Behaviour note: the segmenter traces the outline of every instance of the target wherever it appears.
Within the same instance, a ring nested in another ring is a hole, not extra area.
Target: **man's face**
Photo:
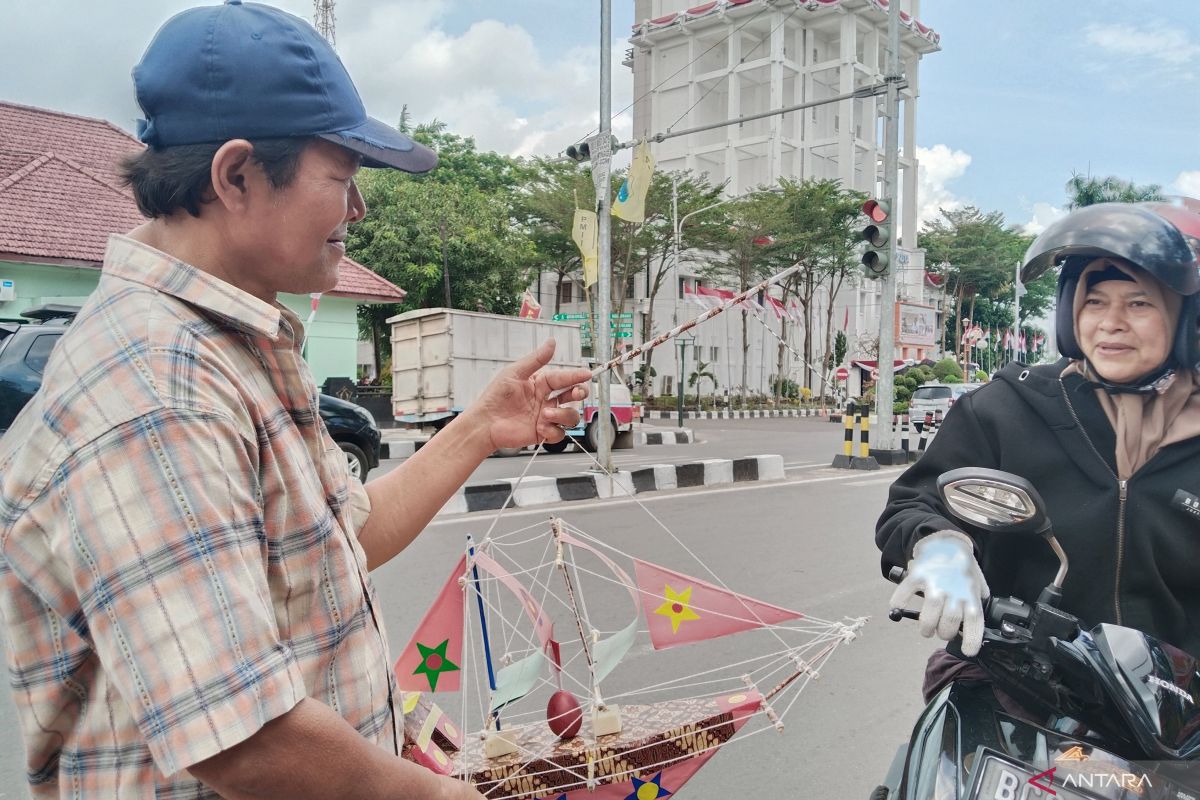
[[[1166,311],[1135,282],[1120,280],[1108,280],[1096,284],[1088,290],[1079,313],[1078,328],[1081,349],[1092,366],[1105,380],[1115,383],[1128,383],[1156,369],[1166,361],[1171,346],[1172,332],[1168,325]]]
[[[354,179],[361,161],[355,153],[323,140],[317,139],[303,151],[294,180],[285,188],[270,191],[263,202],[257,203],[249,219],[256,253],[256,269],[262,280],[263,296],[272,296],[275,292],[306,293],[330,291],[337,283],[339,262],[345,254],[345,239],[349,225],[362,219],[367,211]]]

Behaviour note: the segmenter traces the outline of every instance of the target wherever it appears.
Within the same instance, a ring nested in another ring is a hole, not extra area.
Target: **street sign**
[[[585,320],[589,318],[589,315],[585,313],[571,314],[560,313],[553,315],[552,319],[555,321],[580,320]]]
[[[624,312],[620,313],[610,313],[609,316],[610,319],[632,319],[632,312]]]
[[[612,331],[610,335],[614,338],[631,338],[632,335],[631,331]],[[592,337],[590,333],[584,333],[582,336],[583,341],[586,343],[590,342]]]
[[[621,329],[632,329],[634,323],[630,322],[620,322],[610,321],[610,329],[614,330]],[[590,323],[585,322],[580,325],[581,330],[589,330],[591,326]]]
[[[835,376],[838,381],[844,381],[848,380],[849,374],[849,370],[845,367],[841,367],[836,370]]]

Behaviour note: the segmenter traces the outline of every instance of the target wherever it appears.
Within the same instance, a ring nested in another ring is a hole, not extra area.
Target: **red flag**
[[[844,315],[842,327],[842,331],[846,332],[848,328],[849,314],[849,307],[847,306],[844,312]]]
[[[662,649],[692,642],[701,641],[803,617],[800,613],[762,602],[638,559],[634,559],[636,579],[644,614],[647,620],[653,648]]]
[[[519,316],[524,318],[536,319],[540,317],[541,306],[527,289],[524,293],[520,309]]]
[[[696,286],[697,296],[697,300],[706,308],[714,308],[721,305],[724,299],[721,290],[713,289],[699,285]]]
[[[786,316],[788,316],[785,306],[781,301],[766,293],[765,297],[767,304],[774,313],[777,320],[781,320]]]
[[[397,660],[394,670],[398,688],[408,691],[459,691],[461,683],[462,643],[464,588],[459,582],[466,570],[466,559],[464,555],[458,561],[435,601],[426,613],[413,636]]]

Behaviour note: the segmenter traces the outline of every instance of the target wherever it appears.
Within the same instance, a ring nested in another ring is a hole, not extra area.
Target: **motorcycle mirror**
[[[1059,561],[1059,569],[1052,583],[1043,592],[1038,601],[1057,606],[1061,598],[1061,591],[1069,566],[1068,557],[1053,534],[1044,502],[1032,484],[1023,477],[1002,471],[976,467],[966,467],[942,473],[936,481],[940,498],[955,517],[992,532],[1003,533],[1032,533],[1042,536],[1053,550]]]
[[[975,467],[968,467],[948,471],[939,476],[937,483],[938,492],[947,508],[959,519],[993,532],[1034,533],[1045,534],[1049,529],[1044,503],[1032,484],[1022,477],[1002,471]]]

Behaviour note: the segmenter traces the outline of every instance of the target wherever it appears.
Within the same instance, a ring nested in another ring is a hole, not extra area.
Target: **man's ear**
[[[228,210],[234,212],[244,210],[249,203],[252,195],[262,191],[266,188],[265,176],[260,166],[252,160],[253,145],[245,139],[234,139],[224,143],[213,156],[210,175],[212,188],[216,200]]]

